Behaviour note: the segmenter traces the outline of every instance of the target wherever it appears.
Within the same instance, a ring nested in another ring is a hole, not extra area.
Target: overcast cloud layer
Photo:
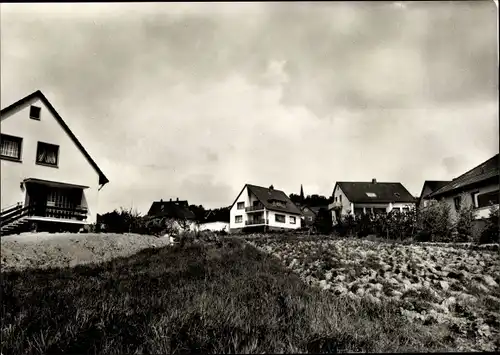
[[[5,4],[1,4],[1,108],[38,89],[46,95],[111,181],[101,191],[99,212],[133,206],[146,213],[152,201],[177,197],[211,208],[230,205],[245,182],[274,187],[296,194],[303,183],[305,193],[331,195],[335,181],[361,180],[400,181],[417,196],[425,179],[451,179],[498,153],[499,141],[498,98],[497,11],[492,1],[432,2],[228,3]]]

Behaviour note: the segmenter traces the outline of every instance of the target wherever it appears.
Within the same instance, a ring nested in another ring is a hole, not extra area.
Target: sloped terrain
[[[454,335],[460,350],[476,350],[491,351],[499,349],[500,329],[500,268],[498,247],[473,250],[472,245],[448,246],[444,244],[414,245],[375,242],[351,239],[331,240],[326,239],[312,240],[277,240],[270,238],[251,238],[248,242],[261,250],[278,258],[306,282],[338,295],[345,295],[353,299],[367,299],[378,304],[397,301],[401,312],[408,320],[426,325],[435,324],[445,324]]]
[[[19,270],[30,268],[44,268],[73,266],[88,263],[98,263],[109,260],[115,257],[131,255],[145,248],[165,246],[170,243],[169,238],[159,238],[152,236],[129,234],[113,234],[105,233],[101,234],[85,233],[78,234],[64,233],[21,233],[23,234],[5,236],[0,239],[1,247],[1,263],[2,271]]]

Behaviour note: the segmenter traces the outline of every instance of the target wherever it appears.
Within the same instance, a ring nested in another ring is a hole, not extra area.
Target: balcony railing
[[[257,204],[257,205],[246,207],[245,210],[246,212],[259,211],[263,210],[264,209],[264,205],[260,204]]]
[[[327,206],[329,210],[333,209],[337,209],[342,207],[342,203],[338,201],[334,202],[333,202]]]
[[[245,221],[245,225],[256,225],[269,224],[269,219],[257,219],[255,220],[249,220]]]
[[[49,217],[53,218],[66,219],[70,219],[74,220],[83,221],[87,218],[88,210],[85,208],[80,207],[78,208],[68,208],[53,206],[48,206],[44,208],[37,211],[36,207],[34,208],[32,216]]]

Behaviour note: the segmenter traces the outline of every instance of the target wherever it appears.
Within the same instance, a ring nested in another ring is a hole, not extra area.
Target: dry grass
[[[78,353],[133,354],[203,352],[212,353],[356,352],[409,352],[440,351],[453,349],[454,345],[445,328],[440,325],[423,326],[409,322],[400,314],[397,303],[376,304],[363,299],[340,297],[305,286],[299,277],[284,268],[280,262],[237,240],[228,239],[218,243],[149,249],[130,257],[124,257],[99,265],[88,265],[69,268],[2,273],[2,326],[1,333],[3,354],[59,353]]]

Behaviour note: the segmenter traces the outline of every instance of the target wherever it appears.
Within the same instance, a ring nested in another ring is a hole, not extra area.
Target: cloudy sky
[[[499,152],[497,24],[496,6],[492,1],[444,2],[221,3],[1,4],[1,108],[38,89],[45,94],[111,181],[100,191],[100,213],[131,205],[145,213],[153,200],[179,197],[208,208],[230,205],[245,182],[275,187],[289,193],[298,193],[302,183],[306,194],[331,194],[335,181],[361,180],[400,181],[417,196],[425,179],[451,179]]]

